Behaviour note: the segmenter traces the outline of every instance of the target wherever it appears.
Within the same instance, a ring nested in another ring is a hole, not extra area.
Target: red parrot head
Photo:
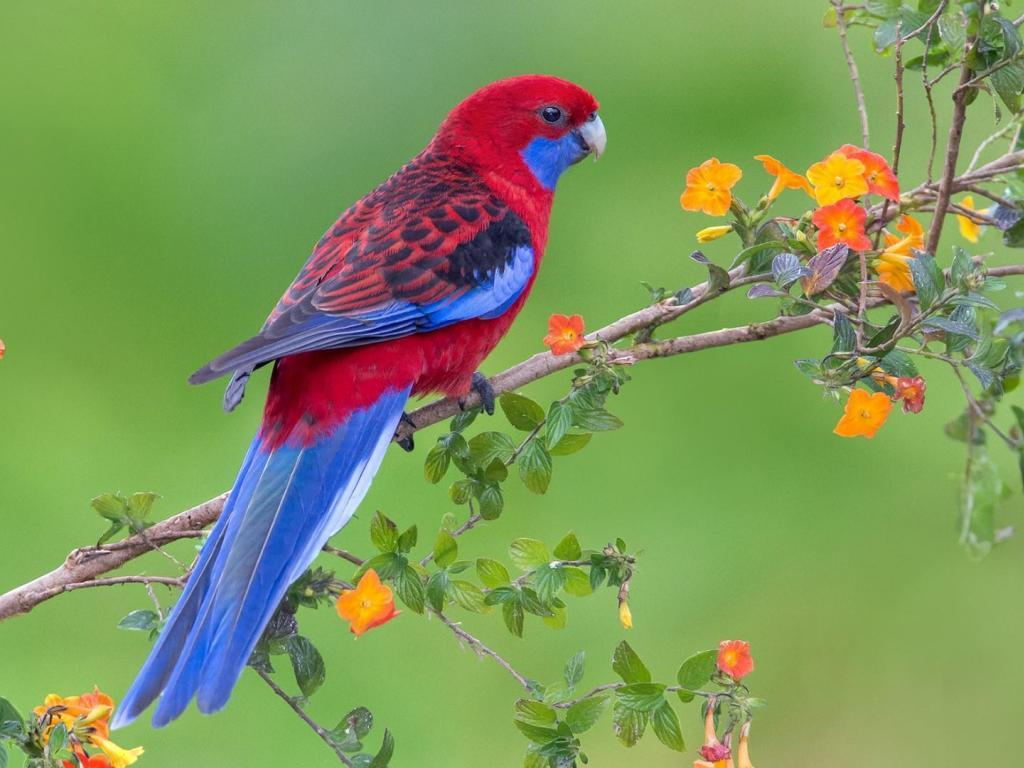
[[[562,171],[592,153],[597,157],[605,150],[606,136],[603,124],[597,113],[598,103],[590,93],[574,83],[552,76],[524,75],[501,80],[479,89],[454,108],[442,124],[433,144],[482,171],[497,174],[508,181],[531,190],[552,192]]]

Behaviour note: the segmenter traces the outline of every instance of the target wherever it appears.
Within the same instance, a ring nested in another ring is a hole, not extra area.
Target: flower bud
[[[720,238],[730,233],[733,229],[733,225],[720,225],[705,228],[697,232],[696,236],[698,243],[706,243]]]
[[[620,623],[623,629],[632,629],[633,627],[632,615],[627,601],[621,601],[619,604],[619,609],[618,614]]]

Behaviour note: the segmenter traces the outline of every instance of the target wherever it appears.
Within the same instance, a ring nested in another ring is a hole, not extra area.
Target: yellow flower
[[[715,240],[728,234],[733,230],[733,225],[719,225],[705,228],[697,232],[696,236],[698,243],[706,243]]]
[[[977,243],[980,235],[981,227],[977,222],[967,216],[961,214],[957,214],[957,218],[961,235],[965,239],[972,243]],[[963,208],[971,211],[975,210],[973,196],[967,196],[958,204]]]
[[[713,157],[698,166],[689,170],[686,177],[686,188],[680,199],[682,208],[689,211],[702,211],[713,216],[722,216],[729,210],[732,201],[731,188],[742,178],[742,170],[732,163],[721,163],[717,158]]]
[[[868,184],[864,177],[865,167],[861,161],[846,156],[840,152],[835,152],[823,161],[814,164],[807,171],[807,178],[814,187],[814,197],[820,206],[830,205],[846,198],[854,198],[868,193]]]
[[[144,754],[144,749],[140,747],[129,749],[125,749],[112,742],[107,739],[94,735],[89,740],[106,755],[110,762],[112,768],[125,768],[135,763],[140,755]]]
[[[924,229],[917,220],[907,215],[903,215],[896,229],[903,234],[902,238],[884,231],[885,248],[873,264],[881,282],[900,292],[911,292],[915,290],[909,265],[913,250],[922,250],[924,246]]]
[[[770,155],[756,155],[754,159],[761,161],[766,172],[776,178],[767,196],[769,200],[774,200],[785,189],[803,189],[809,196],[814,197],[814,193],[808,180],[803,176],[791,170],[778,160]]]
[[[619,620],[622,628],[628,630],[633,628],[633,624],[631,612],[627,601],[621,601],[619,604]]]

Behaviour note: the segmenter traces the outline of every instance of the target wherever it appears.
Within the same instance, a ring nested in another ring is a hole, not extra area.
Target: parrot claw
[[[395,440],[400,447],[407,452],[412,452],[414,449],[414,442],[412,432],[403,436],[403,430],[402,426],[406,425],[414,430],[417,428],[415,424],[407,413],[403,412],[399,422],[399,427],[396,431]]]
[[[480,397],[482,408],[487,415],[493,415],[495,411],[496,394],[493,387],[485,375],[478,371],[473,374],[471,382],[471,390],[477,393]],[[465,410],[465,400],[460,400],[459,403],[461,409]]]

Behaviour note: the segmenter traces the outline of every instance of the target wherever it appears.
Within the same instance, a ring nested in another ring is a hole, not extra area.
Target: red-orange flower
[[[767,196],[770,200],[774,200],[784,189],[803,189],[810,197],[814,198],[814,191],[809,182],[804,176],[793,171],[787,167],[780,161],[769,155],[755,155],[754,159],[761,161],[766,172],[776,178]]]
[[[843,199],[838,202],[818,209],[812,216],[812,221],[819,230],[817,240],[818,250],[823,250],[839,243],[845,243],[854,251],[870,250],[871,243],[864,230],[866,219],[866,211],[849,199]]]
[[[846,156],[859,161],[864,165],[864,177],[870,193],[878,194],[894,202],[898,202],[900,195],[898,181],[887,161],[879,154],[847,144],[841,147],[839,152]]]
[[[584,331],[584,321],[580,315],[567,316],[560,314],[551,314],[548,323],[548,334],[543,338],[543,343],[551,348],[551,352],[555,355],[569,354],[577,351],[585,344]]]
[[[0,360],[2,360],[5,354],[6,348],[6,347],[2,339],[0,339]]]
[[[93,768],[113,768],[105,755],[100,754],[89,756],[83,752],[78,755],[80,763],[78,764],[68,760],[63,761],[64,768]]]
[[[689,211],[701,211],[714,216],[724,215],[729,209],[732,201],[731,188],[742,178],[742,170],[736,165],[729,163],[721,163],[717,158],[713,157],[698,166],[689,170],[686,177],[686,188],[680,199],[682,208]]]
[[[709,703],[705,717],[705,733],[704,742],[699,751],[705,761],[716,766],[725,761],[731,762],[731,751],[729,745],[719,742],[715,728],[713,701]],[[699,764],[699,760],[695,765]]]
[[[340,617],[350,622],[350,631],[358,637],[370,629],[377,627],[393,619],[399,612],[395,610],[395,605],[392,590],[382,583],[376,571],[370,568],[361,578],[355,589],[343,591],[337,600],[336,608]]]
[[[720,671],[738,681],[754,670],[754,663],[750,651],[750,646],[748,642],[736,640],[729,640],[720,643],[717,659],[717,666]]]
[[[889,398],[882,392],[869,393],[862,389],[854,389],[851,393],[846,404],[843,415],[834,429],[835,434],[845,437],[851,437],[862,436],[871,439],[886,421],[891,411],[892,403]]]
[[[924,406],[926,383],[922,376],[915,377],[900,377],[896,379],[894,385],[896,394],[895,399],[902,400],[904,413],[920,413]]]

